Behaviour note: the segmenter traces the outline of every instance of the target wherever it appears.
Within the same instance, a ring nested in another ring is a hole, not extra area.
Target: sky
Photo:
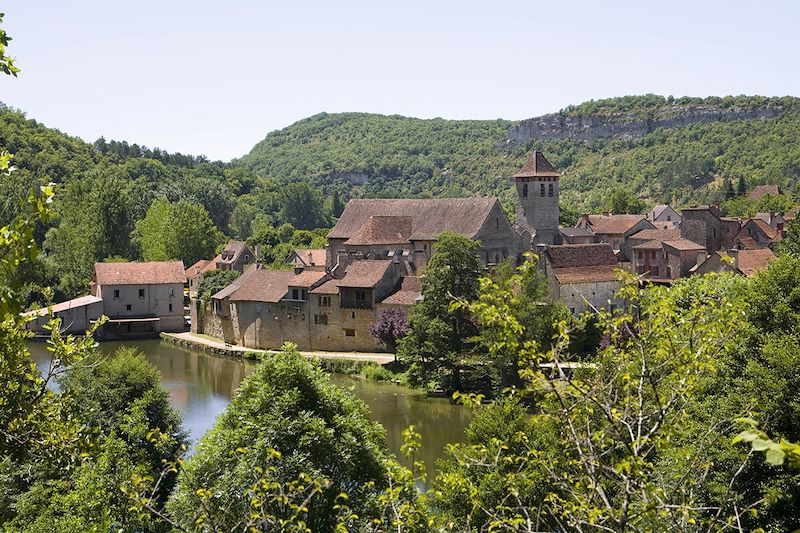
[[[645,93],[681,96],[756,94],[772,96],[800,95],[800,2],[790,1],[549,1],[354,1],[136,0],[7,0],[0,8],[5,14],[3,27],[13,39],[7,50],[22,70],[17,79],[0,75],[0,100],[45,124],[90,142],[102,137],[227,161],[245,154],[268,133],[316,113],[355,111],[429,118],[472,119],[522,119],[549,113],[586,100]]]

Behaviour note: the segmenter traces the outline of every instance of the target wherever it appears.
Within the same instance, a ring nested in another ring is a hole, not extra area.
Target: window
[[[666,276],[667,278],[671,278],[672,277],[671,272],[671,267],[667,266],[666,269]]]
[[[116,288],[113,292],[113,298],[116,300],[118,300],[120,296],[120,291],[117,289]]]
[[[528,187],[527,183],[525,184],[523,184],[522,191],[522,196],[525,198],[527,198],[528,194]]]
[[[667,217],[667,221],[671,221],[671,215],[668,215]]]
[[[651,274],[653,277],[657,277],[659,274],[659,269],[657,265],[653,265],[651,268]]]
[[[303,301],[307,300],[307,291],[306,289],[302,289],[301,292],[301,297]]]
[[[141,287],[138,291],[138,296],[140,299],[144,299],[145,295],[145,290],[142,288]]]
[[[553,197],[554,195],[554,186],[551,182],[548,187],[548,193],[549,197]]]
[[[132,306],[131,304],[127,304],[126,307],[126,311],[130,311],[132,310]]]
[[[344,335],[347,337],[355,337],[356,335],[355,330],[353,329],[344,329]]]
[[[299,289],[292,289],[292,299],[294,300],[298,300],[299,298]]]
[[[499,228],[499,217],[496,217],[496,228]]]
[[[170,312],[174,311],[173,310],[173,305],[171,302],[168,306],[169,313]]]
[[[351,318],[354,319],[356,318],[356,315],[354,311],[352,312],[351,313]]]
[[[329,296],[320,296],[319,299],[319,303],[320,307],[330,307],[331,304]]]
[[[317,325],[327,325],[328,323],[328,318],[326,314],[319,314],[314,316],[314,324]]]
[[[169,291],[169,295],[170,297],[174,297],[174,288],[170,288]]]
[[[362,290],[356,290],[355,293],[355,299],[359,301],[366,301],[366,291]]]
[[[540,196],[543,197],[545,196],[545,186],[543,182],[541,185],[540,183]]]
[[[656,255],[656,251],[655,250],[651,250],[650,255],[651,259],[655,259]]]
[[[248,254],[245,254],[245,262],[248,262],[249,260],[250,259]]]
[[[637,252],[638,256],[638,259],[643,259],[643,253],[641,250]]]

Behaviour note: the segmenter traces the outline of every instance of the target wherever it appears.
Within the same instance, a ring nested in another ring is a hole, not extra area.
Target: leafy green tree
[[[747,191],[747,184],[745,179],[744,176],[740,176],[737,182],[737,194],[738,196],[742,196],[746,195]]]
[[[785,237],[777,244],[775,251],[779,254],[787,254],[796,257],[800,257],[800,224],[790,223],[788,226],[788,230]]]
[[[333,385],[317,365],[301,357],[293,346],[287,346],[284,353],[265,359],[241,385],[235,398],[198,445],[197,452],[188,459],[168,507],[170,513],[181,526],[190,530],[198,523],[204,531],[234,531],[247,526],[252,508],[248,497],[259,497],[259,490],[299,480],[307,487],[317,487],[303,505],[306,509],[304,521],[311,531],[331,531],[337,520],[336,506],[340,492],[348,493],[348,507],[366,520],[375,512],[370,501],[386,484],[385,450],[383,430],[375,423],[370,421],[367,408],[349,392]],[[287,519],[292,515],[289,507],[271,506],[265,495],[262,501],[270,507],[266,511]]]
[[[603,210],[615,214],[626,214],[630,213],[635,214],[641,213],[644,208],[644,202],[637,197],[629,190],[622,188],[615,188],[603,205]]]
[[[478,277],[480,262],[477,252],[479,244],[473,240],[452,232],[444,232],[438,238],[422,279],[422,300],[411,309],[409,316],[409,332],[398,344],[398,356],[402,361],[416,365],[418,383],[425,384],[433,380],[444,386],[457,390],[461,388],[460,372],[465,352],[472,344],[471,340],[477,333],[476,325],[469,312],[463,308],[449,309],[455,300],[473,301],[478,295],[479,288]]]
[[[281,202],[280,219],[286,221],[299,229],[311,229],[328,226],[328,218],[324,210],[324,202],[320,192],[304,182],[295,182],[285,186],[282,193]]]
[[[202,206],[182,201],[172,204],[165,200],[156,200],[148,211],[144,219],[137,223],[132,238],[140,248],[142,258],[147,261],[156,261],[178,259],[190,266],[200,259],[213,257],[216,248],[222,241],[222,236]]]
[[[239,277],[239,272],[232,270],[212,270],[207,272],[203,273],[198,288],[198,297],[202,300],[208,302],[213,295],[229,285]]]
[[[723,186],[725,199],[730,199],[736,196],[733,186],[732,181],[729,177],[725,177],[723,181]]]
[[[60,217],[59,225],[49,231],[44,246],[57,265],[62,287],[67,294],[74,296],[85,291],[91,277],[93,264],[106,258],[114,256],[128,257],[131,253],[130,233],[132,228],[129,212],[127,185],[120,179],[106,172],[71,182],[55,206]]]
[[[6,49],[10,40],[13,39],[0,27],[0,72],[16,77],[19,70],[14,64],[14,60],[6,54]],[[0,13],[0,22],[1,24],[5,13]]]
[[[69,400],[70,411],[68,415],[81,422],[92,437],[90,445],[71,453],[81,453],[81,458],[72,468],[61,471],[43,471],[41,464],[28,465],[37,475],[31,486],[16,498],[17,514],[9,524],[21,531],[86,531],[116,529],[143,531],[168,531],[167,524],[147,516],[130,512],[130,500],[122,489],[137,478],[161,476],[164,463],[174,462],[182,455],[186,442],[186,433],[181,429],[180,416],[170,404],[167,391],[160,385],[158,371],[136,349],[120,348],[111,359],[97,356],[84,360],[85,364],[74,366],[60,376],[61,396]],[[166,472],[152,498],[162,506],[175,483],[175,473]]]

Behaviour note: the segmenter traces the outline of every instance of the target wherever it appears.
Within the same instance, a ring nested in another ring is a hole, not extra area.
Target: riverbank
[[[258,359],[261,355],[278,353],[273,350],[265,350],[251,349],[236,345],[225,344],[224,341],[207,336],[186,332],[182,333],[160,333],[161,339],[165,341],[184,348],[219,356],[229,356],[250,359]],[[300,354],[305,357],[317,359],[324,361],[343,361],[369,363],[384,365],[393,362],[395,358],[393,354],[379,353],[343,352],[301,351]]]

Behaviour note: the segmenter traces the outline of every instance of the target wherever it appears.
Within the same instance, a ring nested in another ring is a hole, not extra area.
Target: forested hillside
[[[623,186],[642,197],[646,203],[671,202],[680,205],[699,202],[723,200],[720,177],[745,178],[749,186],[763,182],[778,183],[792,190],[800,175],[798,98],[733,97],[717,98],[670,98],[648,95],[588,102],[560,111],[564,121],[584,116],[586,123],[613,124],[624,134],[589,142],[566,135],[562,138],[535,139],[522,144],[508,142],[507,134],[514,124],[507,121],[470,121],[430,120],[356,113],[320,114],[270,134],[237,162],[257,173],[283,180],[310,178],[359,196],[452,196],[474,194],[495,194],[509,202],[513,196],[507,178],[521,166],[533,145],[545,151],[551,162],[565,172],[563,188],[566,201],[581,210],[600,209],[608,192]],[[709,113],[732,118],[659,129],[638,137],[633,129],[625,135],[625,125],[643,121],[673,121],[688,113],[683,122],[705,119]],[[760,109],[775,117],[735,120],[737,115],[756,114]]]

